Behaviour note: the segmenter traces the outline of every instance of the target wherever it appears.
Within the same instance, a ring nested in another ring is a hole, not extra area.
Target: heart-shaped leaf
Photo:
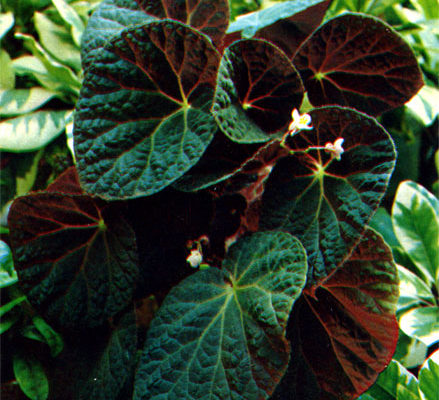
[[[408,45],[389,25],[375,18],[359,14],[344,14],[329,21],[321,27],[301,46],[293,60],[304,82],[310,102],[314,105],[336,104],[349,106],[372,115],[378,115],[388,110],[402,105],[418,92],[423,84],[422,75],[415,56]]]
[[[368,230],[348,261],[327,281],[316,291],[314,297],[305,294],[301,302],[294,311],[287,328],[287,336],[293,344],[291,361],[285,376],[271,400],[281,400],[294,398],[303,399],[354,399],[368,388],[390,361],[396,346],[398,335],[398,325],[395,315],[398,293],[398,280],[396,267],[393,261],[391,251],[382,238],[372,230]],[[305,376],[312,384],[306,385],[304,380]]]
[[[111,199],[130,198],[154,194],[181,176],[198,161],[215,133],[217,127],[210,110],[219,59],[219,55],[207,37],[180,23],[169,21],[163,21],[125,29],[107,44],[85,75],[83,88],[77,106],[74,136],[78,171],[82,185],[87,192]]]
[[[282,51],[273,45],[263,40],[250,39],[235,42],[225,50],[218,73],[216,92],[212,111],[222,131],[233,141],[245,143],[253,143],[264,142],[270,139],[271,135],[283,130],[291,119],[291,112],[293,108],[299,108],[303,97],[303,86],[297,71]]]
[[[139,25],[159,19],[164,19],[168,18],[180,21],[197,29],[211,38],[216,46],[220,44],[228,26],[229,16],[228,0],[197,0],[193,1],[147,0],[141,2],[134,0],[104,0],[90,18],[83,36],[81,52],[83,65],[86,69],[108,40],[125,28]]]
[[[303,131],[290,139],[288,143],[295,154],[280,160],[274,168],[268,179],[263,197],[263,205],[260,224],[260,228],[270,230],[277,229],[287,231],[298,237],[307,251],[309,265],[307,286],[309,288],[322,282],[346,260],[354,247],[359,241],[369,220],[378,206],[386,188],[395,163],[396,156],[393,143],[387,132],[372,118],[351,109],[336,107],[324,107],[310,112],[314,128],[310,131]],[[339,161],[324,150],[313,150],[305,152],[310,146],[324,146],[328,142],[333,142],[340,137],[344,138],[344,152]]]
[[[137,275],[137,252],[134,234],[117,209],[117,205],[106,205],[85,195],[69,195],[58,193],[45,192],[32,194],[16,199],[12,205],[9,214],[9,224],[14,260],[20,283],[32,304],[54,322],[63,327],[84,326],[96,326],[125,307],[132,297],[133,288]]]
[[[225,40],[229,44],[238,39],[255,37],[265,39],[279,46],[285,53],[288,57],[292,56],[300,45],[318,26],[321,22],[331,2],[327,0],[296,0],[276,3],[267,8],[243,15],[238,18],[229,26]]]
[[[171,291],[151,324],[144,351],[137,371],[134,399],[186,399],[190,398],[203,399],[217,398],[224,399],[265,399],[270,395],[286,368],[289,357],[289,346],[284,336],[287,321],[291,307],[303,288],[306,272],[306,258],[304,250],[298,241],[289,234],[276,232],[262,232],[242,239],[232,246],[221,270],[214,268],[198,272],[185,280]]]

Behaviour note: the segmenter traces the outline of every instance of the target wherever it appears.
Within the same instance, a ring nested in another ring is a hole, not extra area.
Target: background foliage
[[[64,347],[63,338],[35,312],[18,286],[8,241],[7,213],[12,200],[31,191],[45,189],[59,175],[74,163],[72,147],[72,113],[79,95],[83,74],[81,67],[79,46],[88,18],[101,1],[31,0],[1,0],[0,29],[0,94],[1,206],[0,279],[1,292],[0,327],[2,346],[2,397],[14,399],[24,395],[32,399],[46,399],[49,395],[48,375],[52,375],[65,356],[83,366],[87,348],[98,347],[94,363],[88,363],[78,375],[79,383],[91,374],[106,376],[105,366],[99,360],[116,356],[118,340],[133,343],[129,350],[135,352],[132,327],[134,323],[132,314],[122,315],[114,322],[116,329],[98,345],[91,340],[76,354],[61,354]],[[401,34],[414,51],[422,70],[425,84],[417,96],[404,106],[383,114],[379,119],[395,141],[398,152],[398,159],[388,192],[370,226],[380,232],[391,247],[393,256],[398,265],[401,295],[398,302],[399,340],[394,359],[375,384],[361,399],[436,399],[439,374],[438,345],[439,329],[439,258],[438,241],[439,229],[438,182],[439,156],[437,139],[439,104],[439,7],[436,0],[370,0],[366,1],[334,0],[325,19],[351,11],[361,12],[384,20]],[[265,8],[278,2],[251,0],[233,0],[231,4],[232,19],[247,12]],[[145,300],[141,306],[149,310],[155,308],[153,300]],[[123,388],[124,380],[112,384]],[[99,232],[99,217],[95,227]]]

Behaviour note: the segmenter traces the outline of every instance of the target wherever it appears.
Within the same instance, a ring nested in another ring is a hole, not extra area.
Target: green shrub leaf
[[[207,37],[178,22],[164,21],[126,29],[116,38],[109,42],[86,74],[80,100],[77,105],[74,136],[78,169],[82,185],[88,192],[109,199],[129,198],[150,195],[159,191],[181,176],[198,161],[212,139],[217,127],[210,111],[219,59],[219,55]]]
[[[270,134],[274,134],[285,129],[290,121],[293,108],[299,108],[303,97],[303,86],[297,71],[285,55],[276,47],[266,41],[250,39],[235,42],[225,50],[218,73],[216,92],[212,111],[222,131],[233,141],[244,143],[253,143],[264,142],[270,140]]]
[[[270,395],[286,368],[289,358],[289,346],[284,336],[287,321],[292,305],[301,292],[304,284],[306,272],[306,258],[304,250],[298,241],[287,233],[263,232],[241,239],[231,247],[221,270],[214,268],[197,272],[172,289],[152,322],[138,370],[135,385],[135,399],[185,399],[191,398],[202,399],[219,398],[224,399],[265,399]]]
[[[0,123],[0,150],[14,152],[32,151],[43,147],[63,132],[66,124],[66,120],[71,111],[39,111],[9,119]]]
[[[402,330],[409,336],[414,337],[423,342],[428,346],[429,346],[438,341],[439,341],[439,306],[430,306],[426,307],[416,308],[409,311],[402,315],[399,322]]]
[[[387,132],[374,119],[350,109],[335,107],[317,108],[310,113],[314,129],[297,134],[287,143],[295,152],[292,156],[281,159],[274,168],[268,179],[262,201],[261,228],[271,230],[276,229],[285,230],[298,237],[307,251],[309,265],[307,286],[311,287],[322,282],[344,262],[359,241],[369,220],[377,208],[385,191],[395,163],[396,156],[393,143]],[[344,138],[344,152],[338,161],[325,151],[318,150],[302,153],[310,146],[324,146],[328,142],[333,143],[338,136]]]
[[[421,390],[425,396],[425,399],[435,399],[439,398],[439,389],[438,385],[439,379],[439,350],[436,350],[426,361],[423,366],[419,372],[419,385]]]
[[[398,239],[407,254],[411,260],[416,266],[424,279],[428,284],[435,283],[439,283],[439,210],[439,202],[434,196],[419,185],[413,182],[405,181],[400,184],[396,193],[392,213],[393,228]]]
[[[18,382],[21,389],[31,400],[47,400],[49,393],[49,383],[46,374],[40,361],[30,353],[25,353],[22,351],[17,351],[13,357],[13,368],[16,379]]]
[[[55,93],[44,88],[34,87],[35,88],[24,89],[0,90],[0,115],[9,116],[28,113],[34,111],[54,97]]]

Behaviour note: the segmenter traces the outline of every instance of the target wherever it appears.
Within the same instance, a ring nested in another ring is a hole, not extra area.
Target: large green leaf
[[[318,106],[329,104],[336,104],[352,107],[372,115],[379,115],[385,111],[402,105],[418,92],[423,84],[422,75],[415,56],[406,42],[388,25],[378,19],[360,14],[344,14],[329,21],[314,32],[312,36],[305,41],[298,51],[293,60],[303,79],[311,104]]]
[[[56,324],[67,327],[76,326],[82,327],[99,325],[104,320],[118,312],[132,299],[133,287],[138,273],[137,260],[137,252],[134,233],[121,215],[116,204],[110,205],[97,201],[86,195],[70,195],[58,192],[45,192],[32,194],[16,199],[12,205],[9,214],[10,235],[14,259],[20,282],[30,302]]]
[[[68,4],[65,0],[52,0],[52,2],[56,8],[58,12],[62,18],[71,28],[72,36],[76,45],[80,47],[82,35],[84,31],[85,27],[80,17],[76,12],[72,6]]]
[[[4,50],[0,48],[0,63],[2,67],[0,70],[0,89],[13,89],[15,85],[15,76],[13,68],[11,59],[8,53]]]
[[[303,97],[303,87],[299,75],[289,60],[277,47],[263,40],[249,39],[235,42],[225,50],[218,73],[216,92],[212,111],[222,131],[233,141],[245,143],[251,143],[264,142],[270,140],[270,135],[286,129],[287,124],[291,121],[291,112],[293,108],[299,108]]]
[[[288,144],[295,153],[291,156],[281,159],[274,168],[268,179],[262,201],[260,228],[285,230],[298,237],[307,251],[309,264],[307,287],[312,287],[322,282],[346,260],[361,237],[369,220],[375,211],[386,189],[395,161],[395,150],[390,136],[376,120],[351,109],[335,107],[317,108],[310,113],[314,129],[300,133],[289,140]],[[310,146],[322,146],[340,137],[344,138],[344,152],[341,156],[341,160],[337,160],[323,150],[313,150],[307,153],[303,152]]]
[[[14,16],[12,12],[8,12],[4,13],[0,13],[0,39],[2,39],[5,34],[13,27],[15,21],[14,20]]]
[[[84,68],[87,68],[108,40],[113,37],[126,27],[131,27],[160,19],[170,18],[187,24],[199,30],[210,37],[215,44],[220,44],[228,25],[229,15],[228,0],[199,0],[193,1],[185,0],[176,2],[171,0],[145,0],[141,2],[134,0],[105,0],[90,18],[84,34],[81,51]]]
[[[429,346],[439,341],[439,306],[429,306],[427,307],[415,308],[402,315],[399,322],[402,330],[409,336],[414,337],[423,342],[428,346]]]
[[[12,285],[18,281],[16,272],[14,268],[11,250],[9,246],[3,241],[0,241],[0,289]]]
[[[69,110],[65,111],[39,111],[6,120],[0,123],[0,150],[14,152],[32,151],[43,147],[63,132],[66,124],[66,119],[72,111]]]
[[[306,293],[295,307],[287,327],[287,338],[292,342],[292,356],[287,373],[276,390],[272,400],[308,399],[317,400],[346,400],[356,398],[370,386],[392,358],[398,340],[398,325],[395,315],[398,292],[398,279],[396,267],[392,259],[391,251],[380,236],[371,230],[367,230],[359,245],[355,249],[350,258],[311,296]]]
[[[212,138],[217,127],[210,111],[219,59],[219,55],[207,37],[180,23],[167,20],[126,29],[108,43],[95,62],[87,71],[77,108],[74,136],[78,170],[82,184],[88,192],[110,199],[132,198],[152,194],[159,191],[181,176],[198,161]]]
[[[13,115],[24,114],[33,111],[41,106],[51,99],[56,95],[55,93],[46,89],[38,87],[34,87],[29,89],[22,89],[0,90],[0,115]]]
[[[416,266],[428,284],[435,283],[439,283],[439,214],[439,202],[434,196],[419,185],[413,182],[406,181],[401,183],[398,188],[392,210],[392,218],[394,231],[399,241],[411,260]]]
[[[400,364],[393,359],[388,366],[379,377],[377,381],[364,395],[360,396],[359,400],[420,400],[419,391],[419,386],[416,378]]]
[[[287,321],[292,305],[301,292],[305,282],[306,268],[306,256],[303,248],[297,240],[288,234],[275,232],[263,232],[240,240],[231,247],[221,270],[214,268],[200,271],[186,279],[171,291],[151,324],[144,351],[138,368],[134,399],[209,399],[213,398],[228,399],[266,399],[282,376],[289,360],[289,346],[284,336]]]

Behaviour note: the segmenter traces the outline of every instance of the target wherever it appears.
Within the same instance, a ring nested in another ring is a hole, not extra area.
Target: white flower
[[[325,146],[325,150],[328,152],[331,152],[336,159],[339,160],[341,159],[341,154],[345,152],[342,146],[344,139],[342,138],[338,138],[332,143],[328,142]]]
[[[314,128],[310,125],[311,123],[311,117],[310,115],[305,113],[301,115],[297,109],[292,110],[292,119],[293,119],[290,125],[288,130],[290,134],[293,134],[301,130],[310,130]]]
[[[188,256],[186,260],[190,265],[192,268],[196,268],[201,264],[203,259],[202,255],[199,250],[195,249],[193,250],[191,250],[191,252],[189,256]]]

